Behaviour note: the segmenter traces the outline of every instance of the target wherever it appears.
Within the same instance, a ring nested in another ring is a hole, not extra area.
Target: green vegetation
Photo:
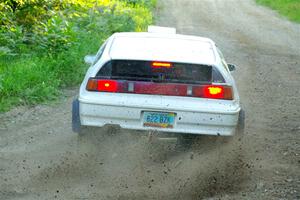
[[[255,0],[259,3],[263,5],[268,6],[275,10],[276,10],[281,14],[285,16],[289,19],[296,22],[300,23],[300,0]]]
[[[155,4],[155,0],[4,0],[0,5],[0,112],[7,111],[15,105],[31,105],[56,99],[60,95],[61,88],[76,85],[83,79],[87,67],[83,61],[83,57],[87,54],[91,54],[96,52],[105,39],[115,32],[130,31],[143,31],[153,20],[151,11]]]

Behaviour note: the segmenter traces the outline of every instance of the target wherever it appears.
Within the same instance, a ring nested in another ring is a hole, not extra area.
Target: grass
[[[33,105],[54,100],[59,97],[63,88],[77,85],[81,82],[88,67],[83,60],[84,56],[88,54],[95,54],[102,43],[114,32],[129,31],[141,31],[146,29],[147,25],[152,24],[152,14],[151,10],[155,4],[155,0],[147,0],[152,3],[148,5],[144,3],[138,3],[146,0],[136,0],[137,3],[128,4],[129,0],[115,0],[113,1],[103,1],[106,5],[109,11],[104,11],[102,15],[89,25],[88,31],[81,31],[79,26],[76,30],[77,40],[72,43],[68,49],[57,52],[56,53],[33,49],[30,52],[30,47],[17,55],[2,55],[0,50],[0,112],[4,112],[9,110],[15,106],[22,105]],[[107,12],[112,10],[114,8],[114,13]],[[112,2],[117,2],[117,4],[112,4]]]
[[[256,0],[257,2],[258,3],[262,5],[267,6],[277,11],[282,15],[287,17],[289,20],[300,23],[300,0]]]
[[[0,89],[1,93],[0,100],[0,112],[7,111],[15,105],[32,105],[57,99],[61,92],[61,88],[78,84],[84,76],[85,71],[87,67],[84,63],[83,60],[84,55],[90,53],[95,53],[105,37],[104,35],[98,35],[97,37],[84,39],[82,42],[68,50],[53,56],[49,55],[39,56],[40,55],[22,56],[18,58],[13,58],[1,59],[0,64]]]

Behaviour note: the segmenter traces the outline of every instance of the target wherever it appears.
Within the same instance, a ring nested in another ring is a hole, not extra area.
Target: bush
[[[148,25],[152,23],[152,17],[151,10],[156,2],[152,0],[105,0],[100,3],[95,0],[6,0],[4,3],[0,3],[0,16],[2,19],[0,29],[0,111],[5,111],[9,109],[14,105],[31,105],[55,99],[60,95],[60,88],[69,86],[76,85],[82,80],[87,67],[83,62],[84,55],[91,53],[95,53],[103,41],[110,35],[115,32],[132,31],[140,31],[145,30]]]

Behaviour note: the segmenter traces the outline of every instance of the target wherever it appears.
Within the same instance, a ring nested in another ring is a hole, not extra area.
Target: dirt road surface
[[[228,199],[300,199],[300,93],[300,26],[287,21],[268,9],[256,6],[253,0],[160,0],[157,10],[157,24],[176,27],[179,33],[206,36],[215,40],[224,53],[228,62],[237,64],[238,68],[234,75],[238,84],[243,105],[246,112],[246,131],[243,138],[237,138],[225,144],[208,144],[185,151],[178,151],[173,141],[155,141],[149,144],[147,135],[134,131],[119,130],[113,131],[109,128],[99,131],[92,131],[84,137],[80,138],[70,130],[70,107],[77,90],[67,90],[61,101],[53,105],[43,105],[31,108],[17,108],[0,116],[0,199],[29,199],[117,199],[121,200],[132,199]]]

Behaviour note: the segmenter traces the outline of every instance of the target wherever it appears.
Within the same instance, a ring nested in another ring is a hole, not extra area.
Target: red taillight
[[[224,87],[222,86],[217,86],[209,85],[211,86],[206,86],[202,89],[204,89],[204,98],[210,98],[223,99],[224,97]]]
[[[172,66],[172,64],[171,63],[163,62],[153,62],[152,64],[152,68],[171,68]]]
[[[205,98],[217,99],[232,100],[233,100],[233,96],[232,89],[230,86],[212,85],[205,85],[203,86],[196,86],[193,88],[193,92],[194,96]]]
[[[138,81],[138,82],[131,81],[117,80],[101,80],[92,78],[88,81],[86,89],[89,91],[110,92],[124,93],[147,94],[157,95],[178,96],[184,96],[204,98],[214,99],[233,100],[233,92],[231,86],[221,85],[191,85],[187,84],[167,83],[158,83]]]
[[[104,80],[90,79],[87,84],[87,85],[86,89],[90,91],[110,92],[117,92],[118,86],[118,82],[114,80]]]
[[[117,81],[113,80],[99,80],[98,83],[98,91],[107,92],[117,92],[117,88],[118,84]]]
[[[198,97],[212,99],[220,99],[229,100],[233,100],[233,96],[232,89],[230,86],[216,85],[201,85],[197,86],[194,86],[193,89],[193,95],[194,97]]]

